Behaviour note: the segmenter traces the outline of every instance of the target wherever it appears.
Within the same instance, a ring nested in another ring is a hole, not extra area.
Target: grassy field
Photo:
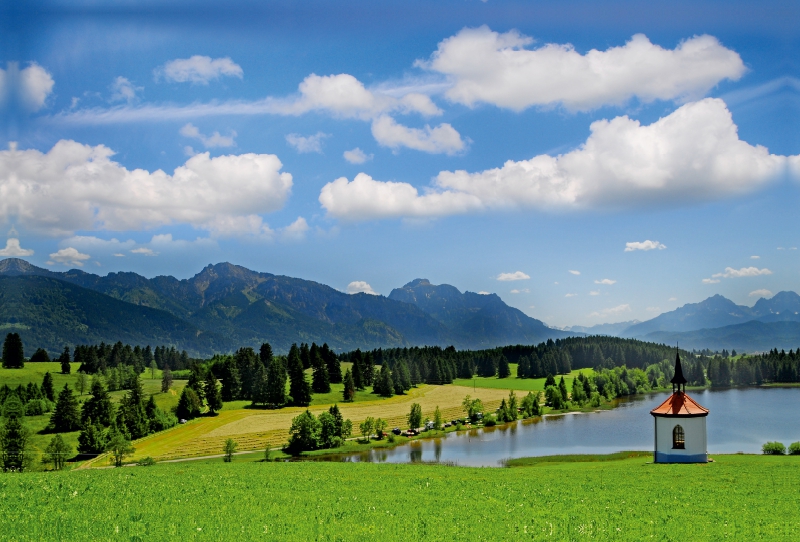
[[[286,443],[291,420],[306,409],[299,407],[292,407],[275,410],[243,409],[244,402],[238,409],[229,409],[229,405],[215,417],[203,417],[186,424],[135,443],[136,453],[133,459],[150,456],[156,459],[168,459],[216,454],[220,452],[226,439],[231,438],[237,441],[240,450],[262,450],[268,446],[279,446]],[[461,403],[466,395],[481,399],[488,410],[497,408],[503,398],[507,397],[509,391],[500,389],[472,389],[454,385],[440,386],[422,385],[409,391],[406,395],[382,398],[373,395],[369,401],[338,404],[343,416],[352,420],[356,432],[358,424],[368,417],[382,418],[388,422],[388,427],[407,427],[406,417],[412,403],[419,403],[425,416],[431,417],[437,405],[446,420],[464,416]],[[329,405],[313,405],[308,409],[316,415],[326,410]]]
[[[700,465],[653,465],[645,458],[597,462],[553,462],[533,468],[483,469],[438,466],[343,463],[268,463],[164,464],[146,467],[0,476],[0,538],[15,540],[246,540],[257,539],[292,541],[323,540],[640,540],[797,540],[800,535],[800,457],[718,456],[715,463]]]
[[[32,382],[41,385],[45,372],[50,372],[53,378],[56,397],[66,383],[76,392],[79,404],[88,398],[88,387],[84,395],[79,395],[74,386],[77,379],[77,370],[80,364],[71,363],[72,374],[66,375],[60,374],[60,363],[52,362],[48,363],[27,363],[23,369],[0,369],[0,385],[5,384],[12,388]],[[157,404],[163,409],[170,411],[176,406],[181,392],[186,383],[186,380],[175,380],[169,392],[161,394],[161,371],[156,371],[155,379],[151,378],[151,373],[148,369],[142,376],[143,387],[146,395],[154,395]],[[39,416],[25,416],[24,421],[30,435],[29,441],[35,461],[32,466],[34,470],[43,468],[40,462],[41,454],[52,438],[52,434],[43,433],[50,421],[51,413]],[[62,433],[62,437],[75,451],[77,448],[79,431],[67,433]],[[109,394],[113,402],[118,402],[128,392],[116,391]],[[89,386],[92,381],[89,377]]]
[[[473,379],[458,379],[454,380],[454,384],[467,387],[484,388],[526,391],[543,391],[546,378],[534,379],[521,379],[513,376],[508,378],[502,379],[495,377],[476,377]],[[571,391],[572,387],[572,382],[579,372],[583,372],[586,377],[595,374],[592,369],[573,370],[569,375],[563,375],[567,389]],[[517,369],[517,364],[510,364],[512,375],[516,375]],[[560,379],[561,374],[555,377],[557,384]]]
[[[256,450],[284,445],[292,419],[304,408],[286,408],[278,410],[250,409],[248,400],[226,403],[218,416],[200,418],[171,430],[147,437],[135,443],[136,453],[133,460],[149,456],[160,460],[218,454],[226,438],[235,438],[241,450]],[[413,402],[421,403],[424,416],[432,417],[434,409],[439,406],[446,420],[464,416],[461,403],[466,395],[482,399],[487,413],[497,408],[510,389],[515,389],[520,399],[527,391],[544,389],[544,379],[490,378],[477,378],[473,380],[458,380],[455,385],[439,386],[420,386],[409,391],[406,395],[384,398],[367,391],[356,392],[356,402],[346,404],[341,402],[343,384],[333,384],[331,393],[314,395],[309,409],[317,415],[333,404],[338,402],[344,416],[352,420],[356,431],[358,424],[368,417],[386,419],[390,427],[406,427],[406,417]],[[24,369],[0,369],[0,382],[14,386],[32,381],[39,384],[47,370],[53,374],[56,392],[66,383],[73,387],[76,380],[77,364],[73,364],[73,374],[61,376],[59,363],[28,363]],[[157,404],[163,409],[169,411],[175,407],[186,380],[174,380],[172,388],[166,394],[160,391],[161,371],[157,370],[153,376],[148,368],[142,376],[145,395],[154,395]],[[34,453],[40,454],[53,436],[40,433],[49,424],[50,414],[44,416],[26,417]],[[67,443],[76,448],[78,432],[63,434]],[[110,392],[111,399],[117,403],[127,391]],[[564,377],[569,388],[577,372]],[[83,394],[78,401],[84,401],[89,394]],[[516,372],[516,366],[512,366],[512,373]]]

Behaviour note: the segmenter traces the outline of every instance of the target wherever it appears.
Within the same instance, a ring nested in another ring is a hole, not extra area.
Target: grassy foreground
[[[787,540],[800,538],[800,457],[718,456],[708,465],[652,465],[644,457],[602,462],[553,462],[533,468],[481,469],[438,466],[343,463],[271,463],[163,464],[147,467],[0,476],[0,538],[19,540],[183,540],[187,539],[238,540],[262,539],[271,540],[499,540],[520,539],[587,540],[683,540],[754,539]]]

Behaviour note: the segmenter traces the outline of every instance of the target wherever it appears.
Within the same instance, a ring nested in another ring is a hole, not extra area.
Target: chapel
[[[676,354],[675,373],[671,380],[673,392],[667,400],[651,411],[654,421],[654,463],[704,463],[708,461],[706,423],[709,410],[703,407],[685,393],[686,379],[683,374],[679,352]]]

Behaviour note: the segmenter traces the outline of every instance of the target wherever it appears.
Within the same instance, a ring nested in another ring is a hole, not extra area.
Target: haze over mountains
[[[327,342],[334,350],[421,345],[454,345],[459,349],[489,347],[512,343],[535,343],[569,335],[565,332],[553,329],[502,302],[498,296],[461,292],[449,285],[433,286],[427,280],[416,279],[387,297],[362,293],[350,295],[313,281],[256,272],[228,263],[209,265],[191,279],[180,280],[166,275],[150,279],[134,273],[111,273],[103,277],[75,269],[63,273],[35,267],[22,259],[0,260],[0,330],[18,330],[25,344],[58,352],[67,344],[122,340],[134,344],[167,344],[201,355],[229,351],[242,346],[256,346],[268,340],[277,351],[286,351],[293,342]]]
[[[761,298],[751,307],[739,305],[720,295],[715,295],[701,302],[688,304],[647,321],[603,325],[607,331],[595,328],[582,328],[583,332],[605,334],[671,344],[679,343],[686,348],[720,350],[724,348],[750,352],[768,350],[774,348],[792,349],[800,346],[800,294],[783,290],[769,299]]]

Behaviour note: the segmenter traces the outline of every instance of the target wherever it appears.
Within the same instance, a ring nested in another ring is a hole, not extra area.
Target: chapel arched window
[[[676,425],[673,430],[673,449],[685,449],[685,437],[684,430],[681,425]]]

